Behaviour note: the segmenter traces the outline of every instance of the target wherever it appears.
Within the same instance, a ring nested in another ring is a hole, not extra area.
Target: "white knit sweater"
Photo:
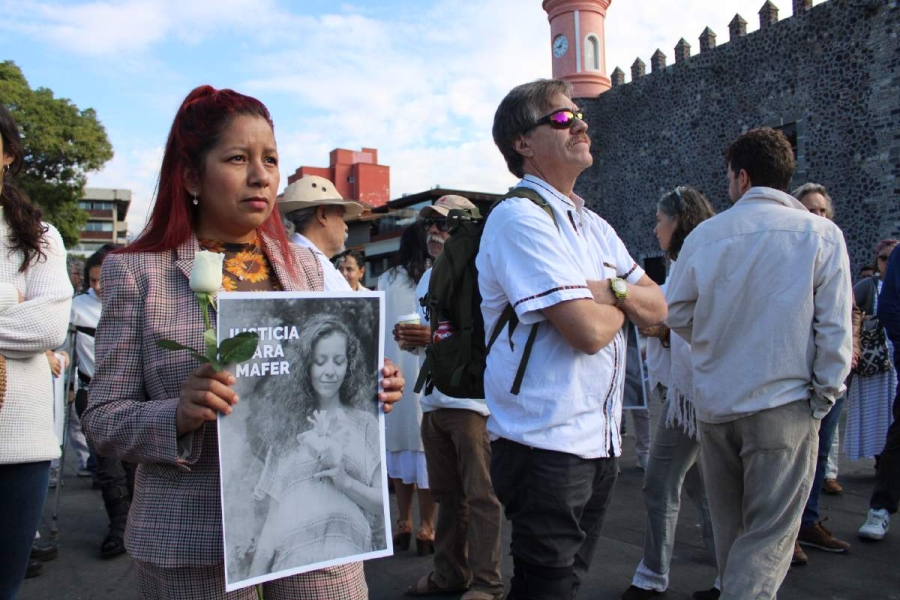
[[[7,393],[0,410],[0,464],[35,462],[52,459],[60,455],[59,441],[54,433],[51,376],[45,350],[59,347],[65,341],[73,290],[66,270],[66,253],[59,233],[51,225],[45,236],[48,246],[43,249],[48,259],[32,263],[24,273],[18,272],[23,258],[21,251],[10,253],[10,229],[0,209],[0,352],[7,360]],[[24,296],[24,303],[18,301],[18,291]]]

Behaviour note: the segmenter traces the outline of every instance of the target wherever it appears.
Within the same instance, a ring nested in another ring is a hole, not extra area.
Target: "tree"
[[[54,97],[52,90],[45,88],[31,89],[20,68],[13,61],[2,61],[0,65],[0,100],[9,110],[19,126],[25,150],[24,168],[18,178],[19,185],[43,211],[45,220],[58,227],[67,248],[77,244],[80,232],[89,217],[78,205],[78,200],[82,197],[87,173],[98,170],[114,155],[105,130],[93,109],[80,110],[68,99]]]

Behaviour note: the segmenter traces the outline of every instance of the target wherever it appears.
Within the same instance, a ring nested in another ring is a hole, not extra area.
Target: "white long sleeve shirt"
[[[7,389],[0,415],[0,465],[42,461],[60,457],[60,445],[54,430],[52,377],[45,351],[59,347],[65,340],[71,303],[72,288],[66,267],[66,253],[59,233],[51,224],[43,237],[47,244],[42,250],[46,257],[31,263],[24,273],[19,271],[22,259],[21,251],[10,252],[9,227],[0,209],[0,293],[0,352],[6,359]],[[24,298],[23,302],[17,301],[20,291]]]
[[[86,293],[75,296],[72,303],[71,324],[77,327],[96,329],[101,314],[102,302],[92,288]],[[95,336],[79,330],[75,337],[75,353],[78,371],[89,378],[93,378],[94,368],[94,346]]]
[[[691,343],[694,384],[694,404],[700,422],[721,423],[808,398],[813,416],[821,419],[843,391],[851,360],[851,316],[852,298],[849,262],[842,231],[829,220],[811,214],[790,195],[767,187],[753,187],[730,209],[702,223],[689,235],[672,270],[667,290],[669,327]]]
[[[304,247],[311,249],[319,261],[322,268],[324,283],[324,291],[332,291],[336,292],[353,291],[348,282],[327,256],[306,237],[298,233],[294,233],[291,238],[290,241]]]

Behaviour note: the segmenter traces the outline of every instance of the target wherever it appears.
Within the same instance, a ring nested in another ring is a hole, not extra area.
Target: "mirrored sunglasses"
[[[532,129],[544,124],[548,124],[555,129],[567,129],[572,127],[577,120],[584,121],[583,112],[579,110],[559,109],[541,118],[533,125],[528,129]]]
[[[432,226],[436,226],[439,231],[444,232],[448,231],[450,227],[448,220],[444,217],[429,217],[422,220],[422,225],[425,230],[429,230]]]

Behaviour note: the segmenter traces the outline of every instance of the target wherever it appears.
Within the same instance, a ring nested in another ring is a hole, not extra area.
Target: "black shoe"
[[[52,542],[35,541],[32,545],[30,556],[31,560],[37,560],[43,562],[48,562],[58,557],[58,547],[56,543]]]
[[[650,599],[664,596],[665,592],[661,592],[654,590],[649,590],[632,585],[621,595],[621,600],[648,600]]]
[[[102,490],[106,510],[110,520],[108,533],[101,544],[101,558],[106,559],[112,558],[125,553],[124,535],[126,527],[128,513],[130,508],[130,497],[126,488],[117,486]]]
[[[708,590],[700,591],[695,592],[692,597],[696,600],[718,600],[721,594],[721,591],[715,587]]]
[[[42,562],[38,560],[30,559],[26,570],[25,579],[33,578],[37,576],[42,572],[43,564]]]

